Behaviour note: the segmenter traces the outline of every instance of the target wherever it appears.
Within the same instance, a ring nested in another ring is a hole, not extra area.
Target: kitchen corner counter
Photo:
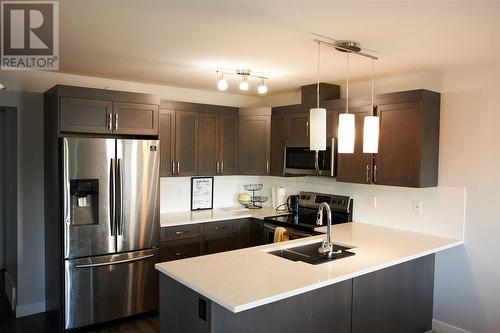
[[[232,312],[236,313],[334,284],[366,274],[403,263],[463,244],[462,240],[448,238],[360,223],[352,222],[333,226],[332,238],[335,243],[352,247],[353,256],[317,265],[312,265],[298,261],[292,261],[267,253],[271,251],[322,241],[324,235],[317,236],[275,244],[271,244],[175,261],[160,263],[155,266],[159,271]],[[268,214],[262,209],[260,216]]]
[[[261,209],[249,209],[243,208],[236,210],[230,210],[222,208],[217,209],[193,211],[182,212],[160,213],[160,227],[167,227],[190,224],[213,222],[218,221],[245,218],[256,218],[263,219],[265,217],[281,215],[287,213],[277,213],[276,210],[270,207],[265,207]]]

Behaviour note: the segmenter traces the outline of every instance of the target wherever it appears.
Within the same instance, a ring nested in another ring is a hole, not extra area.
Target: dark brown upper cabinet
[[[224,175],[236,174],[238,169],[238,109],[230,107],[171,101],[161,101],[161,107],[160,134],[162,154],[161,164],[162,176]],[[173,148],[166,147],[163,140],[171,140]]]
[[[438,182],[439,137],[440,115],[440,93],[424,90],[413,90],[384,94],[375,96],[375,105],[377,105],[377,114],[380,118],[379,152],[375,154],[366,154],[362,153],[363,137],[363,126],[364,116],[371,114],[370,98],[358,98],[350,100],[350,107],[349,112],[356,114],[356,137],[354,154],[338,154],[337,163],[337,180],[342,182],[363,183],[419,188],[437,186]],[[326,102],[328,109],[335,109],[337,113],[346,111],[341,107],[346,102],[341,100]]]
[[[113,102],[113,133],[118,134],[143,135],[158,135],[158,105],[154,105],[134,103]]]
[[[309,139],[309,112],[302,112],[300,113],[295,113],[289,114],[287,118],[288,124],[288,130],[287,139]]]
[[[160,177],[174,176],[176,172],[176,166],[174,162],[175,156],[175,111],[170,110],[160,109],[159,120],[160,132],[159,130],[160,148]]]
[[[220,132],[219,139],[219,159],[220,163],[219,168],[219,174],[224,175],[234,175],[238,173],[238,140],[239,126],[238,115],[234,114],[223,114],[219,116],[219,128]]]
[[[354,153],[338,153],[337,158],[337,180],[341,182],[360,183],[372,183],[372,163],[373,155],[363,153],[363,125],[365,116],[371,115],[371,106],[366,106],[364,107],[350,108],[349,113],[355,114],[355,140]],[[340,109],[336,111],[337,117],[339,113],[345,112],[345,109]]]
[[[175,153],[174,166],[176,170],[175,174],[179,176],[189,176],[196,175],[198,171],[198,113],[187,111],[176,111],[175,116]]]
[[[113,127],[113,109],[113,103],[110,101],[96,100],[80,98],[61,97],[60,102],[60,131],[65,132],[90,133],[101,134],[108,134],[112,133]]]
[[[271,162],[271,174],[275,176],[283,176],[284,172],[284,150],[287,138],[288,138],[288,124],[287,119],[285,115],[274,115],[273,113],[271,123],[271,143],[272,147]]]
[[[199,134],[198,163],[200,175],[233,175],[237,173],[238,143],[238,119],[237,115],[228,114],[206,113],[200,113],[199,120]]]
[[[198,146],[198,171],[200,175],[216,175],[220,169],[219,154],[219,117],[217,114],[209,113],[199,113]]]
[[[375,154],[373,180],[375,184],[411,187],[428,187],[437,186],[438,180],[439,134],[440,113],[439,94],[433,93],[436,95],[428,94],[431,99],[405,103],[383,104],[378,106],[378,114],[380,118],[380,129],[379,152]]]
[[[49,112],[53,112],[54,119],[59,118],[59,133],[99,134],[130,135],[139,135],[158,136],[158,111],[159,99],[153,95],[109,90],[58,85],[45,92],[45,104]]]
[[[239,174],[246,175],[271,175],[271,163],[270,159],[271,153],[271,108],[250,108],[248,109],[240,109],[239,126]]]

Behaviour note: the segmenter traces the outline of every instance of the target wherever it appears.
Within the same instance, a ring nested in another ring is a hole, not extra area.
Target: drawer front
[[[184,225],[169,227],[161,228],[161,241],[166,241],[173,240],[190,238],[201,237],[202,233],[201,228],[202,228],[201,224],[193,224],[191,225]]]
[[[203,246],[202,237],[197,238],[185,239],[173,241],[161,242],[161,261],[168,261],[187,258],[198,256],[203,254]]]
[[[227,221],[224,221],[208,223],[204,224],[204,234],[206,238],[213,238],[224,237],[233,234],[235,234],[235,222],[231,220]]]

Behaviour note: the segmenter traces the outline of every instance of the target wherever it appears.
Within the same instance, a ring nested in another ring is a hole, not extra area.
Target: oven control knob
[[[310,200],[310,195],[307,195],[306,200]]]

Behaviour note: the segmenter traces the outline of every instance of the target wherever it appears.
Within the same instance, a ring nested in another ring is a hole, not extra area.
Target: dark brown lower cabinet
[[[202,296],[180,283],[160,273],[160,332],[165,333],[189,332],[194,333],[209,332],[268,333],[291,332],[324,332],[347,333],[351,332],[351,303],[352,281],[350,280],[254,308],[237,313],[234,313]],[[246,288],[243,284],[240,288]]]
[[[421,333],[432,329],[433,307],[434,263],[434,254],[358,277],[353,279],[353,320],[352,333],[363,333],[367,332],[374,333]]]
[[[161,261],[168,261],[187,258],[203,255],[203,239],[200,237],[197,238],[194,238],[175,240],[160,243],[161,249],[160,253]]]
[[[160,329],[161,333],[190,332],[237,332],[241,333],[252,332],[314,332],[359,333],[374,332],[423,333],[432,328],[434,268],[434,254],[401,264],[284,299],[240,312],[234,313],[165,275],[160,273]],[[241,285],[242,290],[247,286]]]
[[[167,261],[227,251],[265,244],[263,229],[263,221],[258,219],[250,218],[245,218],[241,219],[227,220],[198,224],[191,224],[160,228],[162,261]]]
[[[233,250],[237,248],[236,229],[236,222],[229,220],[227,221],[223,221],[208,223],[204,224],[204,231],[205,253],[209,254]]]

